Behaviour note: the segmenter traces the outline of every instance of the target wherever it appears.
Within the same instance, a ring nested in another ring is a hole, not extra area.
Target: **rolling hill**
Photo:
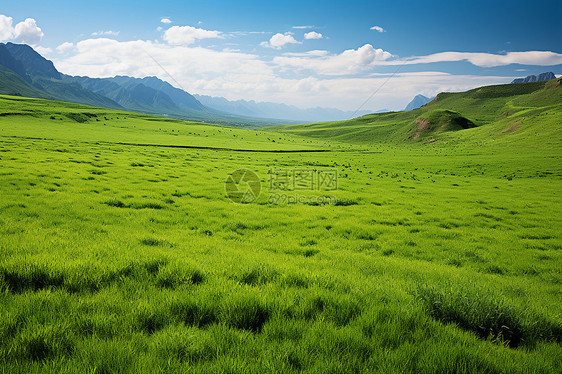
[[[5,67],[0,65],[0,93],[8,95],[17,96],[32,97],[49,99],[53,97],[37,88],[33,86],[27,81],[13,71]]]
[[[465,137],[467,141],[491,141],[497,134],[510,135],[509,139],[517,139],[516,133],[539,131],[546,142],[556,138],[549,137],[550,134],[562,131],[556,124],[562,123],[562,77],[551,81],[487,86],[459,93],[440,93],[434,100],[422,107],[411,111],[372,114],[347,121],[305,124],[271,128],[272,131],[278,131],[317,138],[331,138],[352,143],[398,143],[406,141],[415,142],[427,141],[429,133],[423,132],[424,136],[416,136],[416,128],[429,119],[430,128],[439,128],[439,131],[430,131],[433,141],[458,139],[458,132],[471,131],[469,138]],[[439,127],[444,123],[456,123],[451,126]]]

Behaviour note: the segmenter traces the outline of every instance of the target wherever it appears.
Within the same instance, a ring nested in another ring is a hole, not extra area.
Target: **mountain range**
[[[514,84],[521,83],[538,82],[543,81],[548,81],[552,80],[556,78],[555,74],[552,72],[546,72],[538,75],[530,75],[524,78],[519,78],[515,79],[510,83]]]
[[[0,94],[4,94],[51,99],[114,109],[119,109],[213,123],[257,126],[278,125],[283,123],[312,122],[350,119],[353,114],[360,116],[371,112],[363,111],[356,113],[327,108],[313,108],[305,109],[283,104],[240,100],[232,101],[219,97],[193,95],[156,77],[135,78],[126,76],[116,76],[112,78],[92,78],[85,76],[71,76],[59,72],[52,62],[42,56],[31,47],[24,44],[0,43]]]
[[[371,113],[372,111],[363,110],[358,112],[346,111],[330,108],[323,108],[319,107],[304,109],[289,105],[276,103],[248,101],[244,100],[230,101],[221,97],[214,97],[194,94],[194,96],[203,104],[208,107],[218,110],[239,115],[259,117],[266,117],[296,121],[314,122],[325,121],[344,120],[351,119],[353,115],[360,116]]]

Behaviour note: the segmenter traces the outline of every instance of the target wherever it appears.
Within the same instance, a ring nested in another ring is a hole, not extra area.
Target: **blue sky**
[[[486,84],[505,83],[516,77],[548,71],[562,75],[562,28],[557,18],[562,10],[558,1],[398,1],[390,2],[368,1],[285,1],[281,3],[254,1],[122,1],[117,3],[103,0],[91,3],[68,1],[31,1],[6,3],[0,11],[0,39],[4,41],[27,42],[55,64],[62,73],[103,77],[121,74],[139,76],[155,75],[191,92],[235,99],[282,102],[302,107],[321,106],[354,110],[378,88],[383,86],[365,107],[369,109],[401,109],[416,94],[434,95],[441,91],[459,91]],[[154,62],[153,57],[172,75],[173,80]]]

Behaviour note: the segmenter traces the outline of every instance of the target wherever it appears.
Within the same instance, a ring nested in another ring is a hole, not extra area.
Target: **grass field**
[[[0,96],[0,372],[76,372],[105,373],[128,372],[234,372],[387,373],[420,372],[553,373],[562,371],[562,142],[560,101],[547,102],[542,91],[532,90],[520,95],[544,96],[535,100],[520,96],[494,104],[494,116],[480,115],[451,104],[450,108],[479,126],[410,140],[408,133],[425,110],[365,117],[355,122],[292,126],[264,131],[225,128],[35,99]],[[337,190],[280,191],[289,196],[332,196],[336,204],[271,204],[270,169],[338,170]],[[239,167],[254,171],[261,179],[262,192],[253,204],[235,204],[225,196],[225,179]],[[193,146],[202,149],[161,147],[156,145]]]

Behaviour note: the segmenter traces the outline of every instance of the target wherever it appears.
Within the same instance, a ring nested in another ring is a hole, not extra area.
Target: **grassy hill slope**
[[[431,102],[418,109],[406,112],[394,112],[368,115],[347,121],[295,125],[270,128],[270,130],[318,138],[331,138],[347,142],[364,144],[375,143],[400,143],[404,141],[423,141],[426,137],[412,136],[412,128],[418,126],[420,121],[438,111],[454,111],[459,116],[479,127],[468,131],[470,135],[464,133],[469,141],[491,141],[506,134],[532,133],[546,130],[540,138],[548,139],[552,132],[559,134],[560,130],[555,124],[562,122],[562,78],[550,81],[519,84],[500,85],[483,87],[460,93],[441,93]],[[437,140],[445,141],[458,138],[459,134],[444,130],[434,134]],[[541,128],[543,123],[548,123],[548,129]],[[491,131],[498,136],[489,139]],[[506,139],[520,139],[522,137],[514,136]],[[527,125],[532,127],[526,130]],[[536,143],[537,139],[531,141]]]
[[[259,150],[263,151],[280,150],[284,151],[299,150],[318,150],[325,149],[325,141],[296,137],[290,134],[281,135],[236,128],[224,128],[214,125],[109,109],[58,101],[0,95],[0,136],[26,137],[30,134],[45,139],[87,142],[98,142],[151,144],[169,146],[183,146]]]
[[[20,76],[14,72],[9,69],[5,68],[4,66],[0,66],[0,95],[7,95],[42,98],[49,99],[53,97],[48,94],[38,89],[27,82]]]

